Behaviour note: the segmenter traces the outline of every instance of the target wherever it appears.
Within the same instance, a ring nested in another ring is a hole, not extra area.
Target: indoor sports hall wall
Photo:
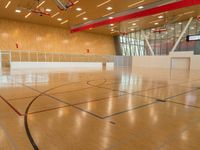
[[[34,50],[50,52],[63,52],[77,54],[77,53],[82,54],[86,54],[89,48],[89,53],[94,54],[115,54],[114,42],[112,36],[103,35],[84,32],[75,33],[71,34],[68,30],[60,28],[46,26],[27,23],[14,21],[10,20],[0,19],[0,50]]]

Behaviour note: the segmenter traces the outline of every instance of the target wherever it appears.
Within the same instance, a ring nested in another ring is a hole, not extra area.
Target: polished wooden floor
[[[200,150],[200,71],[169,70],[153,69],[149,70],[140,68],[131,69],[123,68],[112,70],[83,70],[79,69],[73,70],[5,70],[0,72],[0,150],[30,150],[34,149],[49,150]]]

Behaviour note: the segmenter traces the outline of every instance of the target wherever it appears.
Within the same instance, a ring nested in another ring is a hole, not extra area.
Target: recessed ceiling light
[[[139,4],[144,2],[144,0],[142,0],[140,1],[129,5],[128,7],[132,7]]]
[[[179,26],[180,25],[183,23],[179,22]]]
[[[143,9],[145,7],[143,6],[139,6],[138,9]]]
[[[36,8],[38,8],[42,6],[46,1],[45,0],[40,3],[39,4]]]
[[[14,11],[17,13],[21,13],[21,10],[17,9]]]
[[[110,26],[114,26],[114,24],[110,24]]]
[[[78,11],[81,11],[83,9],[79,7],[75,9]]]
[[[160,23],[155,22],[157,23],[154,23],[154,25],[158,25]]]
[[[160,19],[164,18],[164,16],[158,16],[159,20]]]
[[[132,28],[133,29],[129,29],[132,31],[136,30]]]
[[[109,19],[113,19],[113,17],[109,17]]]
[[[77,18],[87,13],[85,12],[87,11],[85,11],[81,13],[75,16],[77,17]]]
[[[47,12],[51,12],[52,10],[48,8],[46,10]]]
[[[131,24],[134,26],[137,24],[135,23]]]
[[[58,21],[62,21],[62,18],[57,18]]]
[[[101,17],[106,17],[111,15],[116,12],[110,12],[106,14]]]
[[[8,1],[8,2],[5,7],[6,8],[8,8],[11,3],[11,1]]]
[[[73,3],[76,4],[80,1],[78,0]]]
[[[105,8],[108,10],[112,10],[114,8],[110,7]]]
[[[84,17],[83,20],[88,20],[88,18]]]
[[[68,21],[69,20],[64,20],[66,21],[61,22],[61,25],[67,23]]]
[[[31,15],[31,12],[30,12],[24,17],[27,18]]]
[[[56,13],[55,14],[51,16],[53,18],[61,13],[58,12]]]
[[[99,7],[100,7],[112,1],[110,0],[108,0],[96,6]]]

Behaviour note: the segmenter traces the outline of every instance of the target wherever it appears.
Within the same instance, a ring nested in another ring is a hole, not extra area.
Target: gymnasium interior
[[[0,0],[0,150],[200,150],[200,0]]]

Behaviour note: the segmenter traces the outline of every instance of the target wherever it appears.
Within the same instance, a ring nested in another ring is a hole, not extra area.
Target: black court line
[[[24,116],[24,124],[27,136],[30,142],[34,149],[35,150],[39,150],[39,149],[33,138],[29,128],[28,121],[28,116],[29,110],[31,107],[31,106],[38,98],[39,97],[44,94],[52,90],[63,86],[73,84],[71,83],[68,83],[64,84],[57,86],[53,88],[51,88],[41,93],[31,101],[26,109]],[[76,108],[75,106],[72,107]],[[89,114],[93,115],[90,113],[89,113]],[[23,85],[25,86],[24,83]],[[77,81],[76,83],[78,83]],[[66,104],[68,104],[67,102]]]
[[[23,116],[13,105],[8,102],[5,98],[0,95],[0,97],[12,110],[18,114],[16,115]]]
[[[112,89],[98,86],[99,85],[94,85],[90,83],[92,81],[88,81],[87,84],[94,87],[102,89],[107,89],[108,90],[120,92],[128,94],[132,94],[131,93],[124,91]]]
[[[176,84],[170,84],[172,85],[161,86],[149,89],[136,91],[131,93],[133,94],[138,93],[145,92],[158,89],[167,88],[171,86],[175,86],[175,85],[180,87],[191,88],[192,90],[192,87],[189,87]]]
[[[28,121],[28,116],[29,110],[31,107],[31,106],[38,98],[39,97],[45,93],[52,90],[66,85],[71,84],[69,83],[67,84],[63,84],[50,89],[45,91],[41,93],[31,101],[26,109],[24,116],[24,124],[27,136],[31,144],[34,149],[35,150],[39,150],[39,149],[33,138],[29,128]]]
[[[49,111],[58,109],[62,108],[66,108],[71,106],[69,105],[65,105],[67,106],[62,106],[58,107],[50,108],[43,110],[41,110],[33,112],[28,113],[28,115],[40,113]],[[23,115],[24,115],[24,114],[23,113]]]
[[[122,94],[120,95],[119,93],[119,95],[107,97],[96,99],[91,100],[78,103],[72,104],[68,103],[68,105],[59,107],[51,108],[43,110],[32,112],[27,114],[36,114],[37,113],[49,111],[61,108],[63,108],[68,107],[73,106],[71,107],[83,104],[84,104],[100,101],[104,101],[110,98],[114,98],[124,96],[129,94]],[[50,95],[45,95],[52,98],[57,101],[64,103],[66,102]]]
[[[190,105],[183,103],[172,101],[166,101],[168,102],[177,104],[189,107],[191,107],[199,109],[200,107],[200,106]]]
[[[136,110],[140,108],[142,108],[155,104],[159,102],[156,101],[146,104],[134,107],[130,109],[125,110],[120,112],[114,113],[108,116],[103,117],[103,119],[104,119],[118,115],[131,111]]]
[[[193,92],[199,90],[198,88],[194,88],[191,90],[187,91],[183,93],[178,94],[167,98],[165,100],[171,99],[178,96],[184,95],[188,93]]]
[[[146,98],[154,99],[158,101],[164,101],[162,99],[158,99],[158,98],[144,95],[140,95],[140,94],[133,93],[132,95],[138,96]]]
[[[24,120],[25,129],[30,142],[35,150],[39,150],[39,149],[32,136],[30,132],[30,130],[28,124],[28,113],[31,106],[34,102],[35,101],[36,101],[38,97],[39,97],[47,92],[62,86],[66,85],[68,84],[64,84],[59,86],[58,86],[45,91],[41,93],[29,103],[28,107],[26,108]],[[92,115],[98,117],[95,115],[90,113],[90,112],[86,112]],[[137,109],[143,107],[145,106],[139,106],[141,107],[138,107]],[[85,111],[80,109],[80,108],[76,108],[78,109],[82,111]],[[114,115],[121,114],[119,113],[115,114],[112,115]],[[128,111],[132,111],[130,110],[126,110],[126,112]],[[73,106],[75,109],[76,107],[77,106]],[[158,103],[156,102],[158,101],[154,102],[154,103]],[[149,104],[147,105],[146,106],[151,105]],[[89,83],[89,82],[90,81],[86,82]],[[67,83],[69,84],[71,83]],[[135,108],[133,108],[135,109],[137,108]],[[123,113],[122,111],[121,113]]]
[[[146,95],[142,95],[137,93],[133,93],[133,95],[135,95],[149,98],[156,99],[159,101],[163,101],[164,102],[168,100],[169,99],[171,99],[185,94],[199,90],[200,89],[194,88],[193,89],[179,94],[175,95],[165,98],[161,99],[159,98],[153,97]]]
[[[104,118],[96,114],[85,110],[81,108],[74,105],[71,106],[79,110],[89,114],[100,119],[104,119]]]
[[[177,83],[166,85],[156,87],[144,90],[140,90],[133,92],[130,93],[126,91],[122,91],[120,92],[125,92],[129,94],[131,94],[139,92],[143,92],[152,90],[157,89],[168,87],[178,85],[176,86],[191,88],[196,88],[194,87],[193,87],[182,85],[181,84],[187,83],[188,81],[182,81],[184,82]],[[103,88],[112,90],[116,90],[114,89],[103,87],[97,87],[99,88]],[[200,79],[196,79],[198,80],[193,80],[188,82],[190,82],[191,82],[200,80]],[[113,83],[109,84],[104,84],[106,85],[110,85]],[[90,84],[92,86],[96,86],[91,84]],[[89,82],[91,82],[90,80]]]
[[[132,94],[136,95],[136,94],[139,96],[145,96],[143,95],[138,94],[137,93],[149,91],[162,88],[165,88],[176,85],[182,87],[194,89],[195,88],[180,85],[178,84],[182,84],[186,82],[185,81],[181,83],[178,83],[164,86],[156,87],[150,89],[135,91],[136,92],[131,92],[131,93],[126,91],[118,90],[110,88],[102,87],[98,85],[94,85],[89,82],[93,82],[92,81],[88,81],[87,84],[94,87],[98,88],[107,89],[109,90],[122,92],[128,94]],[[157,98],[148,96],[150,98],[157,99],[159,98]],[[163,101],[164,100],[160,99],[159,100]]]

